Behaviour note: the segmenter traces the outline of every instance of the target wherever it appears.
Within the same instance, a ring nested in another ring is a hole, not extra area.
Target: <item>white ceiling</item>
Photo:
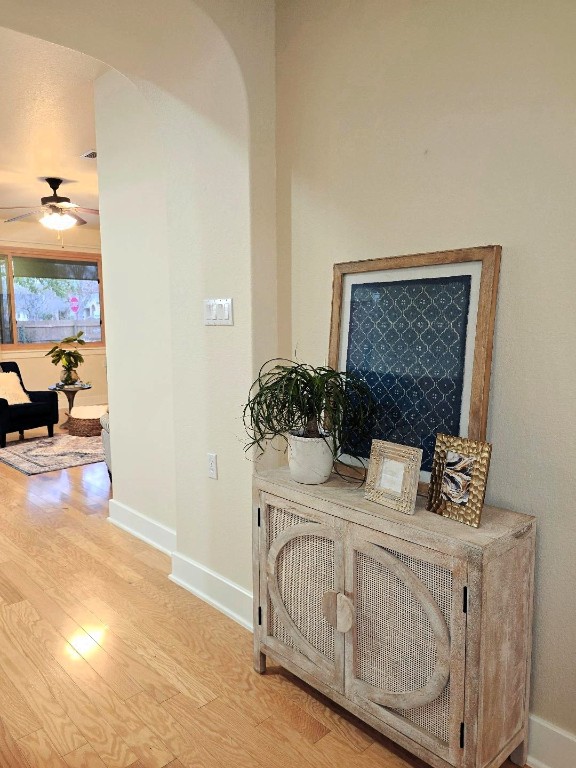
[[[0,206],[36,206],[40,204],[40,197],[52,194],[48,185],[38,177],[54,176],[69,181],[60,187],[59,193],[82,206],[98,209],[97,160],[82,159],[83,152],[95,149],[95,124],[93,98],[93,81],[108,69],[104,64],[77,52],[0,27]],[[83,215],[89,228],[99,228],[99,217]],[[26,211],[0,211],[0,222]],[[24,220],[31,227],[38,227],[37,216]]]

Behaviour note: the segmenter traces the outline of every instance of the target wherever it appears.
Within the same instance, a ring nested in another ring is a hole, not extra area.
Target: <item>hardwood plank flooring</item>
[[[104,463],[29,478],[0,462],[0,768],[275,768],[423,768],[423,763],[402,750],[280,668],[271,666],[264,677],[252,671],[252,638],[248,632],[166,578],[170,571],[170,558],[106,522],[110,486]]]

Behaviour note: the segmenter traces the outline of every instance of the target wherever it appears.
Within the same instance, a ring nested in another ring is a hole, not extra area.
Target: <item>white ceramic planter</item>
[[[302,437],[294,435],[288,435],[288,459],[291,476],[296,482],[304,484],[320,484],[327,481],[332,471],[333,464],[332,439]]]

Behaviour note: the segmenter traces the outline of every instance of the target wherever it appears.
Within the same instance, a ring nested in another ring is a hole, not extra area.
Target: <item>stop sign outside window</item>
[[[73,313],[77,313],[79,310],[79,298],[73,295],[70,299],[70,308]]]

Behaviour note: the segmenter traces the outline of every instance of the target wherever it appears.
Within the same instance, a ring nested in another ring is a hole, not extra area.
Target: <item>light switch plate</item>
[[[208,477],[217,480],[218,478],[218,474],[217,453],[207,453],[208,461]]]
[[[233,325],[233,305],[232,298],[215,298],[204,300],[204,325]]]

